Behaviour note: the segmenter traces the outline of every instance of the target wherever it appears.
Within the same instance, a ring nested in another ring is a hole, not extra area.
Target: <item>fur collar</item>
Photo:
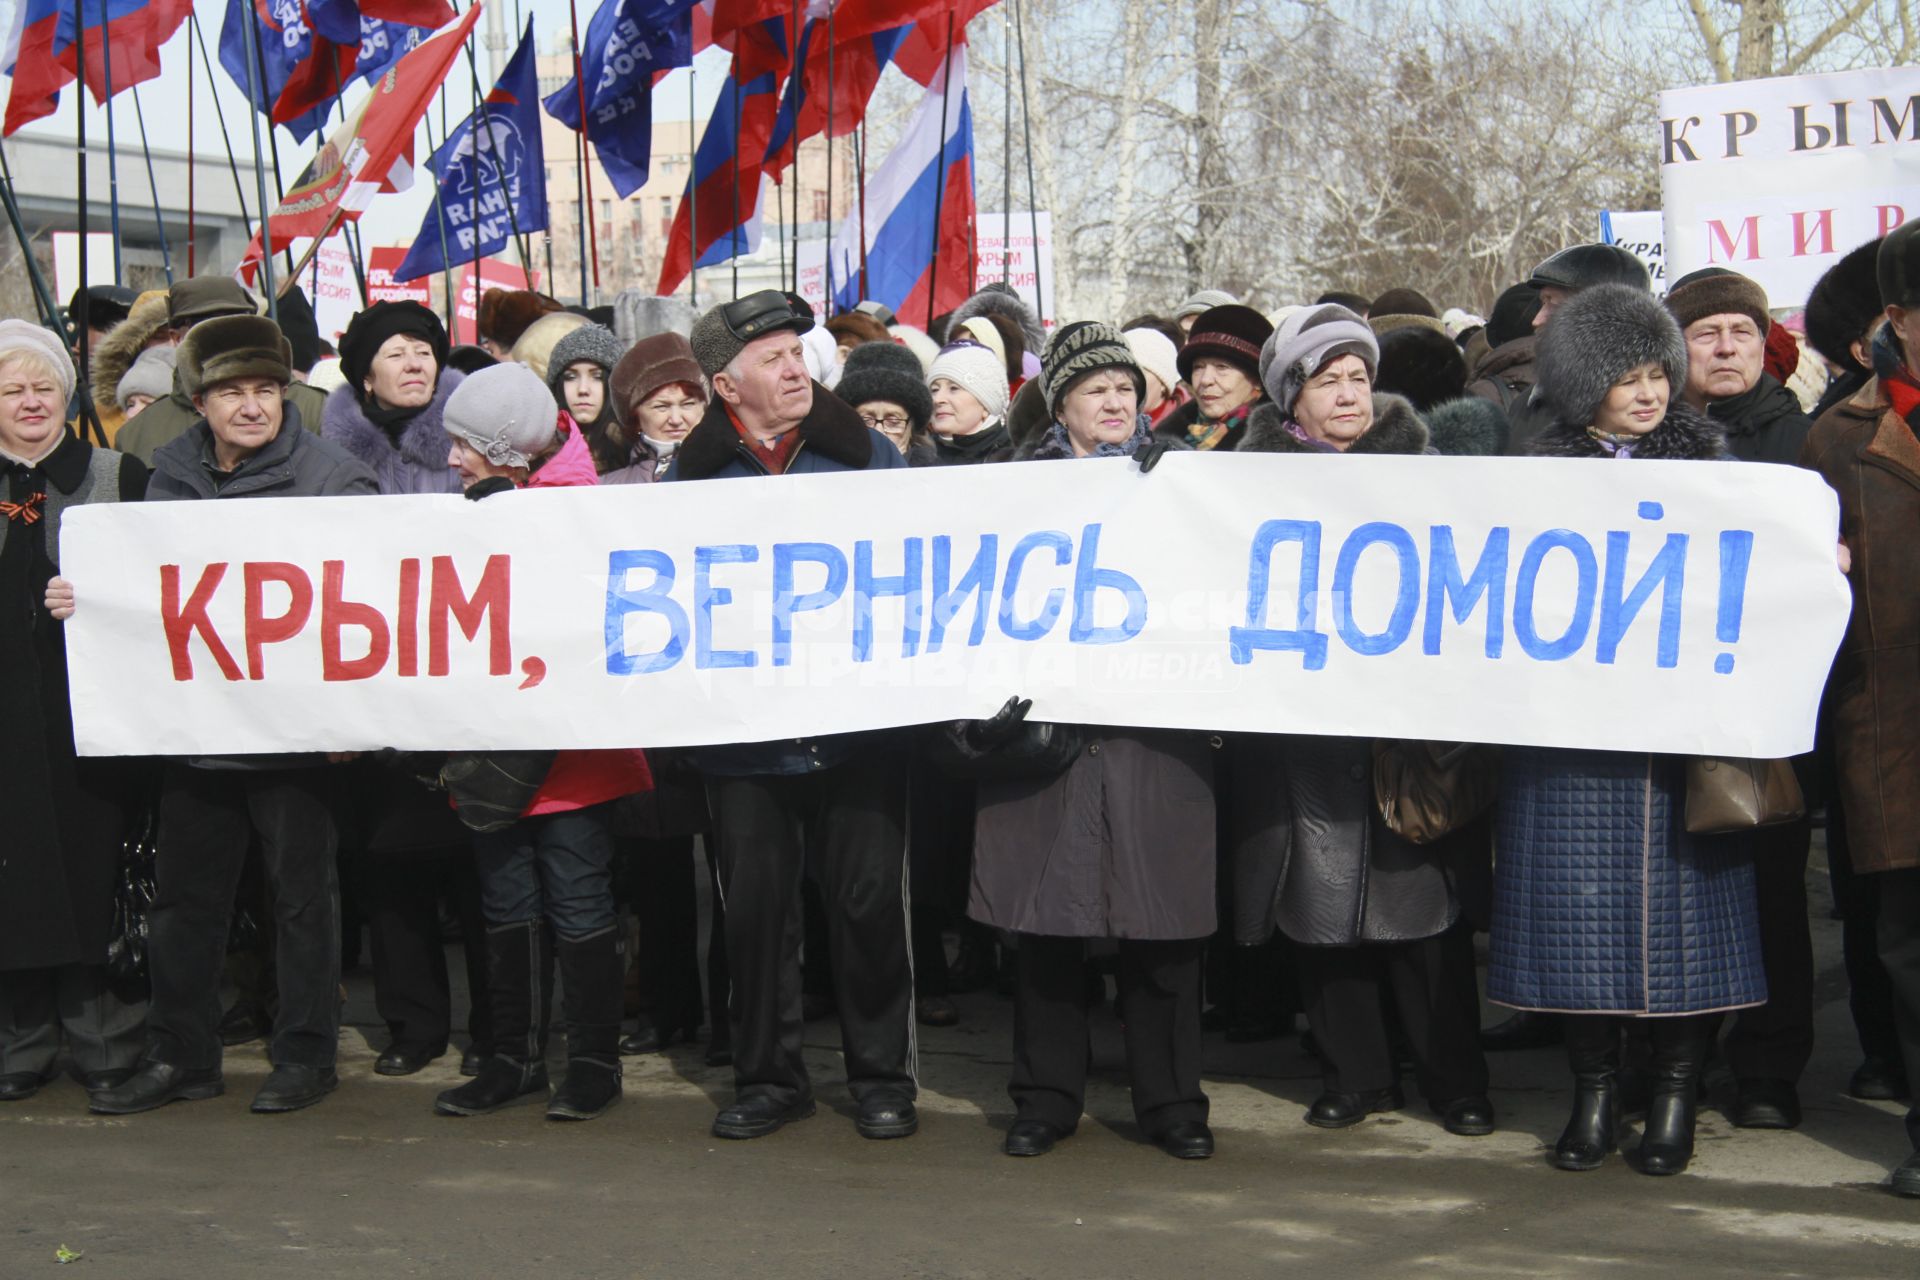
[[[1373,397],[1374,422],[1368,431],[1343,452],[1349,455],[1402,455],[1427,453],[1429,444],[1429,429],[1410,402],[1397,395],[1376,392]],[[1294,437],[1286,427],[1287,417],[1273,401],[1262,401],[1251,414],[1245,434],[1236,448],[1240,451],[1307,454],[1314,451]]]
[[[92,388],[96,407],[117,412],[117,393],[120,380],[151,341],[168,328],[167,295],[165,290],[155,290],[141,295],[130,310],[127,319],[112,328],[90,354]]]
[[[457,492],[457,479],[447,465],[448,441],[442,418],[449,397],[466,376],[456,369],[445,368],[441,371],[433,400],[407,421],[397,438],[368,418],[350,386],[342,385],[328,394],[322,421],[322,437],[337,444],[375,473],[382,493]],[[429,476],[433,482],[429,488],[420,485]]]
[[[813,407],[797,428],[804,446],[850,469],[864,469],[872,459],[873,441],[868,429],[853,409],[816,381],[813,385]],[[719,396],[715,393],[701,422],[685,437],[673,460],[677,479],[688,480],[704,479],[721,472],[739,456],[740,438]]]
[[[1685,403],[1677,401],[1671,404],[1664,420],[1633,447],[1632,459],[1722,460],[1729,457],[1723,431],[1719,425]],[[1556,420],[1533,441],[1529,452],[1537,456],[1592,458],[1606,458],[1610,456],[1587,432],[1584,426],[1570,426]]]

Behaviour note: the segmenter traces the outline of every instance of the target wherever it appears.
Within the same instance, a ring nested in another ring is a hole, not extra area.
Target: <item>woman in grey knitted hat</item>
[[[608,390],[612,372],[626,350],[612,330],[596,324],[585,324],[569,332],[555,344],[547,368],[546,381],[559,407],[567,411],[582,430],[598,471],[604,474],[627,464],[629,451],[620,438],[618,408]]]

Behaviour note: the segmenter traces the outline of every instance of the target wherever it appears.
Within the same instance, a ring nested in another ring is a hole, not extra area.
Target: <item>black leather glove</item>
[[[992,751],[1012,741],[1020,732],[1020,727],[1032,705],[1032,701],[1014,695],[990,719],[967,722],[964,734],[967,744],[978,751]]]
[[[497,493],[511,491],[516,487],[507,476],[492,476],[479,481],[464,491],[464,495],[468,500],[477,501]]]
[[[1144,474],[1150,472],[1171,448],[1169,442],[1163,439],[1155,438],[1139,447],[1132,456],[1139,465],[1140,471]]]

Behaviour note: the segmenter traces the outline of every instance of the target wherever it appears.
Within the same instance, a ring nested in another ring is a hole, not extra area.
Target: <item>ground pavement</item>
[[[1139,1138],[1125,1097],[1117,1027],[1102,1019],[1087,1121],[1048,1158],[1015,1161],[1002,1155],[1011,1009],[992,993],[960,997],[961,1026],[920,1032],[922,1132],[908,1141],[864,1142],[854,1134],[830,1021],[809,1026],[808,1052],[823,1110],[767,1139],[731,1144],[707,1136],[713,1108],[729,1095],[729,1072],[706,1068],[695,1046],[628,1062],[624,1105],[591,1124],[548,1123],[534,1107],[468,1120],[431,1115],[433,1093],[457,1081],[455,1054],[411,1079],[382,1079],[370,1071],[381,1042],[364,973],[352,974],[339,1092],[313,1110],[260,1118],[245,1109],[266,1068],[258,1044],[228,1052],[228,1096],[125,1119],[88,1116],[80,1088],[63,1081],[26,1103],[0,1106],[0,1280],[55,1274],[63,1246],[77,1279],[212,1280],[261,1277],[965,1277],[1020,1278],[1430,1274],[1444,1276],[1912,1277],[1920,1274],[1920,1205],[1880,1189],[1886,1170],[1906,1154],[1899,1106],[1851,1101],[1841,1090],[1859,1055],[1846,1010],[1838,941],[1817,849],[1813,874],[1820,1044],[1802,1088],[1807,1121],[1798,1133],[1736,1132],[1716,1110],[1704,1112],[1693,1170],[1664,1181],[1636,1175],[1619,1159],[1587,1176],[1551,1170],[1544,1154],[1564,1121],[1568,1090],[1557,1049],[1493,1057],[1500,1132],[1481,1140],[1450,1137],[1419,1103],[1346,1131],[1322,1132],[1300,1122],[1318,1079],[1295,1039],[1235,1047],[1209,1036],[1207,1077],[1220,1153],[1210,1162],[1176,1162]]]

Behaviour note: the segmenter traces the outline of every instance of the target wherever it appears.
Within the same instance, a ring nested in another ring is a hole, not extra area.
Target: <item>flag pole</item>
[[[357,291],[364,309],[369,304],[364,263],[364,252],[357,233],[357,223],[343,226],[343,238],[346,243],[354,272]],[[347,114],[344,107],[344,81],[340,73],[338,47],[330,50],[335,84],[334,103],[343,124]]]
[[[830,9],[828,14],[827,59],[827,107],[825,136],[826,148],[826,222],[829,229],[833,223],[833,189],[834,145],[833,140],[835,73],[834,11]],[[830,237],[827,243],[827,251],[823,256],[824,282],[824,311],[829,318],[833,313],[833,267]]]
[[[1028,93],[1027,66],[1024,50],[1024,13],[1018,9],[1018,0],[1008,0],[1016,7],[1014,17],[1020,67],[1021,106],[1031,232],[1031,251],[1034,257],[1034,287],[1036,316],[1044,332],[1046,322],[1041,272],[1041,259],[1031,136],[1030,105]]]
[[[260,210],[259,231],[262,247],[261,267],[270,318],[278,322],[278,297],[274,282],[269,210],[266,191],[266,181],[259,126],[259,113],[252,105],[262,100],[260,69],[264,66],[261,56],[257,23],[250,12],[243,28],[247,44],[249,115],[256,166],[256,183]]]
[[[163,220],[159,208],[159,200],[147,130],[137,84],[131,87],[139,127],[142,147],[153,204],[154,219],[163,259],[163,270],[170,289],[173,282],[170,249]],[[191,150],[189,150],[189,180],[191,185]]]
[[[243,221],[251,225],[252,217],[248,210],[244,187],[239,173],[231,135],[227,128],[210,57],[197,18],[190,13],[189,22],[205,68],[216,111],[217,124],[225,147]]]
[[[950,10],[949,14],[945,61],[942,74],[943,81],[939,132],[940,140],[939,162],[936,173],[935,204],[933,223],[933,251],[929,277],[929,290],[926,327],[930,336],[935,316],[935,301],[937,294],[941,235],[940,223],[946,177],[946,141],[947,119],[951,86],[952,56],[954,45],[954,15]]]
[[[440,185],[436,180],[434,187],[434,205],[435,219],[441,245],[443,268],[443,307],[450,343],[457,344],[458,340],[452,276],[452,266],[447,234],[447,226]],[[427,122],[427,140],[430,153],[438,148],[434,143],[431,123]],[[444,137],[444,102],[443,98],[443,141]],[[478,300],[478,288],[476,282],[476,308]],[[476,341],[478,339],[476,314]]]
[[[528,241],[520,229],[517,216],[517,201],[507,189],[504,168],[504,156],[496,155],[496,171],[500,176],[500,185],[508,213],[510,226],[519,255],[523,274],[531,275],[531,261]],[[481,92],[472,35],[470,33],[466,54],[472,78],[477,113],[489,147],[493,147],[494,139],[491,129],[491,118],[486,95]],[[475,166],[477,179],[480,161],[479,146],[475,143]],[[478,256],[478,242],[476,229],[476,259]],[[477,181],[475,188],[477,201]]]
[[[741,245],[741,230],[740,155],[743,127],[738,74],[738,59],[730,73],[733,77],[734,124],[735,134],[732,158],[733,217],[731,266],[733,295],[739,298],[739,257]]]
[[[1013,0],[1009,0],[1002,9],[1004,106],[1003,111],[1003,221],[1002,234],[1003,286],[1010,284],[1011,270],[1011,254],[1010,249],[1012,213],[1011,209],[1013,125],[1013,48],[1010,16]]]
[[[690,61],[687,68],[689,75],[689,105],[688,136],[689,146],[688,181],[690,266],[689,271],[689,306],[698,311],[697,244],[698,227],[697,180],[697,154],[698,140],[695,135],[697,116],[697,91],[694,62]]]
[[[0,177],[5,181],[0,187],[0,199],[22,252],[35,300],[37,312],[48,327],[60,331],[65,339],[65,328],[60,319],[58,306],[31,249],[31,243],[15,200],[10,163],[7,159],[4,146],[0,144]]]
[[[591,245],[593,286],[597,290],[599,286],[599,268],[597,246],[597,230],[591,224],[592,183],[587,164],[587,154],[589,121],[582,68],[583,64],[577,16],[577,0],[569,0],[572,33],[575,79],[581,122],[576,153],[579,183],[582,236],[582,307],[591,305],[591,297],[586,286],[587,246]]]
[[[790,31],[792,39],[788,78],[794,89],[794,112],[792,136],[792,215],[790,223],[782,213],[782,222],[787,223],[786,232],[792,239],[792,290],[798,292],[798,241],[801,216],[801,144],[800,123],[805,97],[804,67],[802,63],[802,25],[800,0],[794,0]],[[782,236],[783,278],[786,267],[786,236]],[[776,207],[780,206],[780,200],[776,197]]]
[[[76,111],[77,188],[80,237],[78,246],[79,294],[82,301],[82,315],[69,317],[73,322],[78,354],[76,369],[80,408],[80,437],[84,440],[90,427],[101,448],[107,445],[104,429],[98,418],[90,389],[89,318],[86,314],[90,309],[89,280],[89,205],[87,195],[87,154],[84,84],[75,95]]]
[[[863,113],[856,144],[856,180],[858,184],[859,262],[859,301],[866,300],[868,286],[866,232],[866,205],[865,162],[867,143],[867,124]]]
[[[188,156],[187,175],[187,274],[189,278],[194,274],[196,253],[195,189],[195,172],[197,168],[197,152],[195,146],[194,113],[194,84],[192,48],[190,43],[186,59],[187,81],[187,152]],[[191,23],[192,14],[190,9],[188,17]]]
[[[115,283],[124,281],[122,238],[120,227],[120,207],[118,197],[117,162],[117,143],[113,105],[112,57],[111,52],[111,12],[108,0],[100,0],[102,22],[101,50],[106,98],[103,104],[107,123],[110,219]],[[85,23],[81,22],[82,62],[84,66]],[[80,105],[84,111],[84,100]]]

